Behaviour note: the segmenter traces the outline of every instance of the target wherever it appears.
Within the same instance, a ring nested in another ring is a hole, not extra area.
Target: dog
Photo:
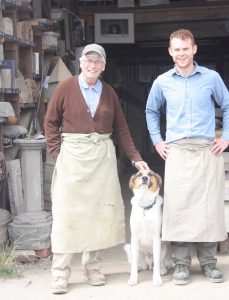
[[[162,209],[163,199],[159,194],[160,188],[162,184],[161,176],[151,170],[142,170],[133,175],[132,175],[129,181],[129,188],[134,192],[131,201],[132,206],[130,218],[131,243],[124,246],[124,250],[126,251],[129,263],[131,264],[131,270],[128,282],[130,286],[138,284],[138,271],[148,269],[153,270],[153,284],[160,287],[163,283],[161,276],[167,274],[168,269],[172,266],[172,258],[171,253],[169,250],[169,242],[161,242],[162,214]]]

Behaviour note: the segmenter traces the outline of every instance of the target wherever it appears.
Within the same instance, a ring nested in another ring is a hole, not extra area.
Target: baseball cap
[[[95,52],[99,54],[101,56],[106,60],[106,55],[105,51],[103,47],[97,44],[90,44],[86,46],[85,46],[82,52],[82,56],[85,55],[90,52]]]

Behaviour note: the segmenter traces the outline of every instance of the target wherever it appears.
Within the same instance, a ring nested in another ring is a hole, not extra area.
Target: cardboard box
[[[72,74],[64,63],[62,59],[60,58],[59,58],[48,80],[48,98],[51,99],[52,94],[54,90],[59,82],[64,80],[72,76]]]

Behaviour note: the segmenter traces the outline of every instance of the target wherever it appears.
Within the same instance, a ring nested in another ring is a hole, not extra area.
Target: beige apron
[[[218,158],[210,152],[210,142],[203,140],[188,140],[184,139],[170,144],[169,154],[166,160],[165,173],[164,203],[163,214],[163,218],[162,239],[170,241],[197,242],[213,242],[225,240],[227,236],[225,227],[224,206],[224,163],[222,154]]]
[[[51,237],[52,243],[52,251],[55,253],[73,253],[97,250],[111,247],[125,242],[124,208],[117,171],[117,164],[115,150],[114,146],[109,134],[102,135],[94,133],[92,134],[62,134],[63,139],[60,153],[58,156],[53,175],[52,186],[51,190],[52,194],[52,198],[53,224]]]

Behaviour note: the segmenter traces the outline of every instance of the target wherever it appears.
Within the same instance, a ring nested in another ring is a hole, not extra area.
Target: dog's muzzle
[[[149,185],[150,183],[150,178],[147,176],[142,176],[142,179],[141,177],[142,184]]]

